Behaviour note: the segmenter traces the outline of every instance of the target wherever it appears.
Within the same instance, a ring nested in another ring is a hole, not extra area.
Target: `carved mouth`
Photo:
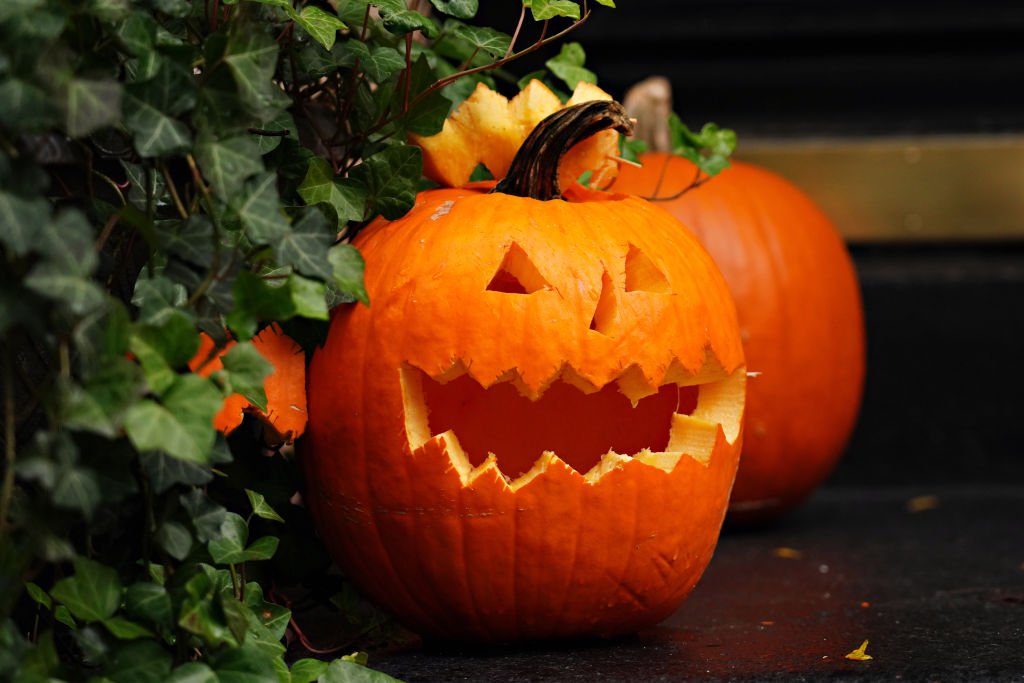
[[[593,482],[623,459],[635,458],[670,472],[685,453],[706,465],[721,425],[729,443],[737,438],[742,410],[745,373],[740,369],[730,375],[714,370],[680,378],[638,392],[635,367],[602,387],[593,387],[567,366],[535,396],[530,396],[515,371],[508,372],[488,387],[481,386],[459,362],[448,371],[435,377],[407,363],[399,370],[405,406],[406,431],[413,450],[430,439],[443,439],[466,483],[484,469],[496,466],[514,488],[526,483],[556,457]]]

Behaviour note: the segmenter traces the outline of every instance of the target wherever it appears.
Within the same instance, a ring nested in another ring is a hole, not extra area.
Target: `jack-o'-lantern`
[[[716,266],[696,238],[679,237],[679,223],[665,212],[640,198],[572,187],[560,197],[556,168],[560,152],[598,130],[631,125],[615,102],[591,102],[562,110],[545,120],[522,146],[505,181],[425,191],[409,214],[393,222],[375,220],[354,241],[366,260],[365,284],[371,303],[335,309],[325,345],[314,353],[308,373],[309,425],[300,450],[307,478],[306,499],[322,537],[339,565],[366,593],[419,633],[443,638],[493,641],[630,632],[666,617],[684,600],[710,559],[722,522],[740,451],[745,372],[733,301]]]

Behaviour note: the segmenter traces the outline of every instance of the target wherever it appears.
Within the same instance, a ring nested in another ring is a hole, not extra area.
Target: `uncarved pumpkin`
[[[233,394],[225,398],[223,406],[214,419],[214,428],[226,434],[240,426],[246,412],[253,413],[264,425],[264,436],[267,443],[274,444],[293,440],[303,434],[307,422],[305,376],[305,356],[300,346],[284,333],[276,323],[265,328],[252,339],[253,346],[274,366],[274,371],[264,379],[264,388],[267,398],[267,411],[263,412],[254,406],[241,394]],[[230,340],[211,358],[216,343],[206,334],[200,333],[200,349],[189,362],[190,369],[205,377],[224,368],[220,358],[235,344]]]
[[[308,375],[310,422],[300,449],[307,477],[306,501],[335,560],[369,595],[418,632],[443,638],[496,641],[632,631],[668,616],[690,592],[711,556],[722,523],[739,453],[745,374],[735,311],[726,284],[704,248],[664,211],[637,197],[572,188],[560,199],[550,148],[542,152],[528,140],[502,186],[487,183],[423,192],[410,214],[393,222],[377,219],[354,241],[366,260],[365,283],[372,305],[335,308],[326,342],[313,356]],[[551,144],[549,127],[574,131],[558,141],[559,151],[610,123],[628,128],[628,119],[616,103],[590,103],[555,114],[534,135]]]
[[[679,197],[657,202],[693,231],[716,259],[736,300],[748,368],[753,375],[748,383],[745,438],[741,462],[731,500],[729,519],[736,522],[770,520],[796,505],[826,478],[843,452],[858,415],[865,371],[865,333],[861,299],[855,270],[844,243],[831,222],[805,193],[777,174],[748,163],[733,160],[732,167]],[[696,178],[696,167],[686,159],[662,153],[641,154],[642,168],[623,167],[611,189],[651,197],[674,197]]]

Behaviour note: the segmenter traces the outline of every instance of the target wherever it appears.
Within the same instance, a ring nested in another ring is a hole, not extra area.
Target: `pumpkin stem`
[[[491,191],[545,201],[562,197],[558,179],[558,168],[562,155],[576,144],[600,131],[612,128],[626,135],[632,134],[634,124],[620,103],[610,100],[596,100],[567,107],[548,116],[539,123],[519,148],[504,179]]]

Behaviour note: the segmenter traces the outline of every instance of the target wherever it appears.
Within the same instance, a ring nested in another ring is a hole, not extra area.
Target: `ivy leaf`
[[[219,679],[212,669],[206,664],[202,662],[188,662],[179,666],[172,671],[166,679],[164,683],[219,683]]]
[[[68,427],[96,433],[109,438],[116,438],[121,428],[124,410],[145,392],[145,383],[138,365],[119,354],[115,355],[105,355],[85,369],[81,384],[69,383],[63,393],[60,414]]]
[[[251,342],[245,341],[234,344],[221,358],[222,363],[229,376],[232,392],[241,394],[252,404],[265,413],[267,410],[267,399],[264,387],[264,379],[274,372],[274,367],[256,348]]]
[[[115,649],[110,663],[103,672],[106,678],[117,683],[162,683],[171,669],[172,663],[171,654],[153,640],[146,639],[129,643]]]
[[[133,140],[136,151],[143,157],[155,157],[164,156],[190,149],[192,141],[190,132],[185,124],[169,116],[145,102],[129,95],[125,102],[125,124],[134,135]]]
[[[234,22],[225,49],[224,59],[231,71],[238,89],[239,98],[250,114],[257,120],[267,120],[291,104],[291,99],[274,83],[274,74],[277,64],[279,45],[266,31],[262,24],[254,22]]]
[[[157,243],[159,248],[191,264],[202,267],[207,267],[210,263],[214,254],[213,235],[213,226],[209,218],[203,215],[192,214],[186,221],[176,221],[169,225],[157,225]],[[185,288],[179,284],[180,290],[185,293]],[[182,302],[187,299],[187,294]]]
[[[72,79],[67,86],[65,94],[65,128],[71,137],[82,137],[103,127],[117,122],[121,117],[122,85],[116,81],[108,79]]]
[[[545,64],[552,73],[566,83],[570,89],[574,89],[580,80],[595,85],[597,81],[596,74],[584,67],[585,57],[585,51],[579,43],[574,42],[562,45],[559,55],[546,61]]]
[[[36,85],[19,78],[10,77],[0,83],[0,122],[12,128],[16,126],[32,131],[41,131],[57,123],[58,118],[45,91]]]
[[[204,175],[207,179],[215,196],[224,201],[228,201],[237,194],[248,178],[264,170],[259,147],[246,135],[232,137],[222,140],[217,140],[207,134],[200,137],[195,146],[195,154]]]
[[[343,659],[336,659],[329,664],[326,671],[319,679],[323,683],[397,683],[397,680],[381,672],[370,669],[363,665],[356,662]]]
[[[250,582],[245,585],[244,603],[252,612],[254,616],[269,632],[274,640],[279,640],[284,637],[290,621],[291,613],[289,609],[265,600],[263,594],[261,586],[254,582]]]
[[[44,262],[36,265],[23,282],[28,288],[64,306],[75,315],[83,316],[103,306],[107,295],[97,284],[83,276],[69,273],[52,263]]]
[[[206,542],[219,536],[221,527],[227,512],[223,506],[213,501],[198,488],[180,496],[179,500],[189,516],[196,531],[197,538],[202,542]]]
[[[367,189],[369,206],[373,213],[379,213],[389,220],[395,220],[406,214],[414,205],[422,169],[422,156],[420,148],[412,145],[402,145],[388,148],[366,159],[352,170],[352,178],[363,184]]]
[[[228,512],[221,527],[221,537],[208,542],[207,547],[213,560],[219,564],[236,564],[247,561],[268,559],[273,556],[278,544],[278,539],[270,536],[262,537],[247,547],[248,535],[248,528],[244,519],[235,513]]]
[[[149,277],[140,277],[136,282],[131,303],[139,308],[138,321],[145,324],[162,325],[168,318],[182,313],[181,309],[187,302],[187,292],[184,286],[160,275]]]
[[[268,245],[279,241],[289,233],[288,223],[280,207],[280,200],[276,185],[278,177],[276,173],[265,172],[248,182],[235,208],[249,238],[257,245]]]
[[[385,45],[372,45],[356,39],[351,39],[344,44],[344,51],[338,66],[353,66],[356,59],[359,59],[359,66],[374,82],[381,83],[394,73],[405,67],[405,59],[402,53],[396,49]]]
[[[122,587],[116,571],[112,568],[84,557],[80,556],[74,559],[75,575],[57,581],[50,593],[53,599],[65,605],[75,617],[87,622],[104,620],[112,616],[120,605]]]
[[[441,131],[444,121],[451,109],[451,103],[441,90],[432,93],[411,107],[402,117],[401,124],[410,132],[422,135],[433,135]],[[422,55],[413,65],[409,76],[410,82],[410,91],[414,93],[424,92],[436,79],[436,75],[430,65],[426,55]],[[395,96],[405,98],[399,90]]]
[[[29,595],[34,601],[48,609],[52,609],[52,600],[47,592],[36,584],[31,582],[26,582],[25,587]]]
[[[286,521],[266,502],[265,498],[262,494],[245,488],[245,492],[253,509],[254,514],[262,518],[280,522]]]
[[[437,38],[438,30],[434,23],[427,17],[413,10],[407,9],[404,0],[373,0],[372,4],[378,7],[384,27],[389,31],[399,35],[419,30],[423,32],[428,38]]]
[[[272,657],[253,646],[246,646],[239,648],[226,650],[216,656],[214,669],[219,683],[278,683],[278,678],[272,662]]]
[[[101,500],[102,496],[95,473],[90,469],[79,467],[72,467],[64,470],[58,478],[52,494],[55,505],[61,508],[79,511],[89,520]]]
[[[122,617],[114,616],[102,622],[109,632],[117,638],[121,640],[131,640],[154,636],[153,632],[146,628],[136,623]]]
[[[316,6],[305,6],[300,13],[297,22],[316,40],[328,51],[332,48],[336,39],[338,31],[348,28],[336,15],[331,14]]]
[[[13,251],[15,255],[22,256],[34,247],[39,226],[50,223],[50,203],[41,198],[28,199],[0,190],[0,223],[5,227],[0,232],[0,241]]]
[[[162,403],[147,399],[137,402],[125,412],[125,429],[134,446],[140,451],[161,450],[179,459],[200,464],[206,464],[215,439],[213,417],[220,408],[223,400],[220,392],[212,382],[196,374],[186,374],[178,377],[162,398]]]
[[[327,203],[332,206],[337,214],[339,222],[358,221],[363,219],[366,203],[365,187],[355,183],[336,180],[330,164],[320,157],[314,157],[310,162],[304,179],[297,189],[298,193],[307,204]]]
[[[691,161],[703,172],[710,176],[715,175],[730,166],[728,159],[735,149],[736,143],[736,133],[729,129],[720,129],[715,123],[706,123],[699,133],[692,132],[682,123],[677,114],[672,113],[669,118],[670,139],[673,153]]]
[[[332,278],[332,268],[327,257],[327,251],[334,240],[335,232],[330,229],[322,213],[316,209],[307,207],[289,231],[285,233],[273,248],[274,254],[279,265],[291,266],[301,274],[328,281]]]
[[[504,57],[511,44],[511,36],[489,27],[476,27],[459,23],[454,26],[454,35],[467,41],[476,48],[496,57]]]
[[[214,477],[207,465],[198,463],[189,462],[167,454],[161,451],[147,451],[140,454],[140,464],[150,480],[153,490],[157,493],[162,493],[175,484],[201,485],[209,482]]]
[[[150,582],[138,582],[128,587],[125,592],[125,608],[128,614],[136,619],[141,619],[158,626],[169,626],[172,622],[172,603],[169,594],[163,586]]]
[[[134,11],[127,15],[116,31],[116,35],[119,41],[128,51],[137,56],[141,56],[153,50],[156,39],[158,25],[152,15],[143,11]]]
[[[332,268],[333,281],[344,300],[351,301],[357,300],[368,306],[369,300],[365,287],[364,278],[365,263],[360,251],[350,244],[339,244],[333,246],[328,252],[327,256]]]
[[[242,271],[236,277],[233,290],[236,307],[226,316],[227,325],[239,339],[246,340],[255,334],[260,320],[285,321],[297,315],[315,319],[326,320],[328,316],[325,297],[326,287],[324,283],[310,280],[294,274],[290,275],[283,284],[272,285],[250,271]]]
[[[292,664],[290,672],[291,676],[291,683],[311,683],[316,680],[325,673],[328,667],[328,662],[309,658],[299,660]]]
[[[534,20],[541,21],[557,17],[568,17],[576,20],[580,19],[580,9],[577,3],[571,0],[523,0],[523,5],[530,7]]]
[[[431,0],[431,4],[439,11],[459,19],[466,19],[473,18],[476,14],[478,10],[478,0]]]
[[[157,530],[155,534],[155,540],[167,553],[176,559],[183,560],[187,557],[192,547],[192,537],[188,530],[180,523],[172,521],[165,521]]]

